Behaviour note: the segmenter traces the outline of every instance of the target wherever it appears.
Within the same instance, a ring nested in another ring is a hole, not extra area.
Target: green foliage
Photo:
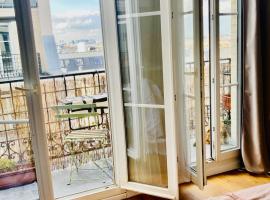
[[[230,126],[231,124],[231,120],[230,119],[226,119],[224,120],[223,121],[224,125]]]
[[[14,170],[16,168],[16,164],[15,161],[5,158],[1,158],[0,161],[0,171],[5,172]]]

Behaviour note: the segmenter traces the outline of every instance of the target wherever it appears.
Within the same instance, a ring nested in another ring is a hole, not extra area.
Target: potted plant
[[[231,110],[231,95],[229,94],[224,94],[223,97],[223,105],[224,109],[229,110]]]
[[[231,135],[231,120],[229,119],[225,119],[221,125],[221,138],[222,144],[228,144],[230,143]]]
[[[6,158],[1,158],[0,161],[0,190],[3,189],[7,189],[13,187],[24,185],[32,183],[36,180],[36,176],[35,169],[31,163],[25,164],[18,164],[14,161]]]

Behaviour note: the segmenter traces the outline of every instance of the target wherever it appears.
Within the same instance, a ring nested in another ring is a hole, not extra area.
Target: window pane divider
[[[152,104],[143,104],[129,103],[124,103],[125,108],[126,107],[130,107],[145,108],[158,108],[163,109],[165,108],[164,105]]]
[[[210,95],[212,96],[211,101],[211,116],[217,116],[211,118],[211,123],[212,135],[214,135],[214,140],[216,144],[211,147],[213,148],[215,153],[213,157],[217,161],[219,161],[220,157],[220,121],[218,116],[220,116],[220,82],[220,56],[219,47],[220,49],[219,40],[220,42],[219,35],[219,0],[210,0],[210,7],[211,17],[212,15],[210,22],[210,35],[211,57],[210,65],[211,71],[211,80],[215,80],[211,82],[211,91]]]
[[[237,12],[234,12],[230,13],[219,13],[219,16],[235,16],[236,15],[237,17],[238,13]]]
[[[239,83],[230,83],[232,84],[228,84],[220,85],[220,88],[228,87],[239,86]]]
[[[159,11],[153,11],[155,12],[150,12],[136,13],[121,15],[116,18],[120,19],[135,18],[142,17],[153,16],[157,16],[161,15],[161,12]]]

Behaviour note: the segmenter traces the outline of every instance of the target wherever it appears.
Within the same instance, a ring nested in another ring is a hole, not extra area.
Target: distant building
[[[52,74],[61,72],[60,63],[56,48],[56,44],[52,30],[49,1],[45,0],[39,1],[35,0],[31,0],[32,14],[33,23],[35,40],[36,40],[36,50],[38,54],[38,60],[40,64],[40,70]],[[13,0],[0,0],[0,72],[2,75],[0,78],[5,77],[7,72],[9,73],[21,71],[20,52],[18,39],[17,30],[15,19]],[[22,74],[20,74],[16,73],[12,76],[18,76]]]
[[[96,41],[90,38],[89,39],[75,40],[71,42],[61,41],[57,45],[53,32],[49,0],[31,0],[32,14],[34,33],[36,44],[36,48],[40,71],[46,74],[60,74],[64,72],[71,72],[87,70],[104,69],[103,45],[96,42]],[[0,78],[15,78],[22,75],[22,70],[20,58],[20,51],[15,18],[13,0],[0,0]]]
[[[82,52],[75,53],[73,52],[74,53],[59,54],[59,56],[61,64],[61,67],[63,70],[64,68],[67,73],[70,72],[80,71],[91,70],[104,69],[104,57],[102,53]]]

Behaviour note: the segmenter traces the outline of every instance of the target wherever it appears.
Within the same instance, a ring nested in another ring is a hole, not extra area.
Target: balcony
[[[108,186],[113,184],[112,163],[112,154],[111,139],[107,138],[106,147],[93,146],[93,141],[85,141],[74,145],[78,147],[72,155],[69,149],[70,143],[65,140],[67,133],[73,130],[80,130],[86,127],[92,129],[102,129],[106,127],[110,130],[108,104],[107,99],[97,104],[96,111],[98,114],[98,123],[93,125],[90,120],[74,119],[58,120],[56,114],[52,107],[61,104],[63,99],[77,97],[99,95],[107,95],[107,90],[106,75],[104,70],[98,70],[64,75],[46,76],[41,76],[41,86],[45,124],[47,136],[48,149],[54,185],[57,190],[54,195],[57,197],[62,197],[67,195]],[[28,123],[15,124],[11,124],[0,123],[0,196],[5,196],[8,200],[8,195],[12,194],[12,198],[23,195],[27,197],[34,194],[37,196],[35,171],[29,125]],[[16,72],[10,72],[10,73],[3,75],[4,79],[0,80],[0,121],[16,120],[27,119],[28,114],[26,104],[25,92],[17,89],[19,87],[23,87],[23,82],[22,77],[15,77]],[[83,168],[92,169],[78,172],[80,173],[75,174],[74,181],[69,185],[70,166],[71,158],[75,154]],[[22,187],[11,188],[12,187],[21,185]],[[20,177],[20,172],[25,175]],[[84,178],[81,181],[75,180]]]
[[[235,147],[230,143],[234,143],[232,142],[231,111],[232,111],[231,104],[231,99],[232,93],[231,88],[237,86],[231,83],[232,79],[231,64],[231,59],[229,58],[220,59],[220,111],[221,141],[221,150],[225,150]],[[194,67],[194,62],[190,63],[187,63],[185,69],[185,95],[186,111],[187,115],[186,122],[189,135],[189,143],[190,147],[191,163],[196,163],[196,130],[195,123],[196,125],[195,116],[196,116],[194,83],[196,74]],[[213,159],[213,153],[214,139],[213,141],[214,136],[211,135],[211,106],[210,91],[211,83],[210,76],[209,61],[205,61],[204,66],[204,107],[205,105],[204,114],[205,139],[206,145],[206,159]]]
[[[91,162],[94,155],[98,155],[95,161],[99,162],[99,166],[103,166],[106,164],[104,158],[108,158],[112,167],[112,156],[111,139],[107,144],[105,154],[100,149],[93,148],[90,141],[83,142],[83,154],[81,148],[76,152],[83,163],[84,167],[95,169],[94,171],[84,171],[79,176],[84,177],[88,177],[88,181],[77,181],[71,184],[71,187],[67,184],[70,171],[70,159],[71,155],[68,149],[69,143],[64,140],[67,132],[80,129],[87,127],[98,129],[104,127],[109,127],[109,120],[108,101],[102,102],[103,105],[96,108],[99,115],[98,125],[92,126],[90,122],[77,119],[67,120],[60,122],[52,108],[53,106],[61,104],[62,99],[86,96],[101,95],[107,94],[107,88],[106,75],[104,70],[97,70],[63,75],[45,76],[41,76],[41,87],[46,131],[49,155],[50,159],[53,178],[54,188],[58,188],[55,197],[61,197],[66,195],[107,186],[113,184],[112,175],[112,168],[107,168],[105,172],[98,168]],[[1,189],[1,174],[10,175],[17,171],[29,171],[30,179],[20,183],[25,186],[29,189],[24,189],[17,194],[21,195],[22,191],[32,191],[36,188],[33,159],[29,126],[28,124],[21,124],[17,125],[11,124],[0,124],[0,161],[6,162],[9,167],[1,171],[1,163],[0,164],[0,189]],[[16,70],[2,73],[0,83],[0,120],[24,119],[28,116],[24,91],[16,90],[17,87],[23,87],[22,73],[19,63]],[[195,93],[191,90],[194,77],[194,63],[187,63],[186,67],[185,76],[187,81],[186,90],[190,93],[185,97],[192,101],[196,98],[190,94]],[[187,111],[191,118],[187,120],[191,135],[190,137],[191,153],[195,158],[194,137],[195,139],[195,128],[193,119],[195,108],[190,104]],[[221,62],[221,78],[224,84],[226,83],[226,77],[230,75],[231,59],[223,59]],[[225,94],[221,99],[221,113],[225,112],[230,115],[230,94]],[[205,100],[205,127],[209,127],[210,121],[210,95],[206,93]],[[207,73],[205,75],[205,90],[209,89],[209,77]],[[11,193],[8,190],[0,190],[0,194],[7,196]],[[210,154],[210,148],[212,141],[208,141],[207,148],[207,154]],[[205,70],[208,71],[208,62],[205,62]],[[12,60],[19,60],[18,56],[14,56]],[[85,154],[87,151],[88,158],[79,155]],[[21,190],[17,188],[12,188],[11,190]],[[225,121],[222,114],[221,120]],[[230,122],[226,124],[230,127]]]

